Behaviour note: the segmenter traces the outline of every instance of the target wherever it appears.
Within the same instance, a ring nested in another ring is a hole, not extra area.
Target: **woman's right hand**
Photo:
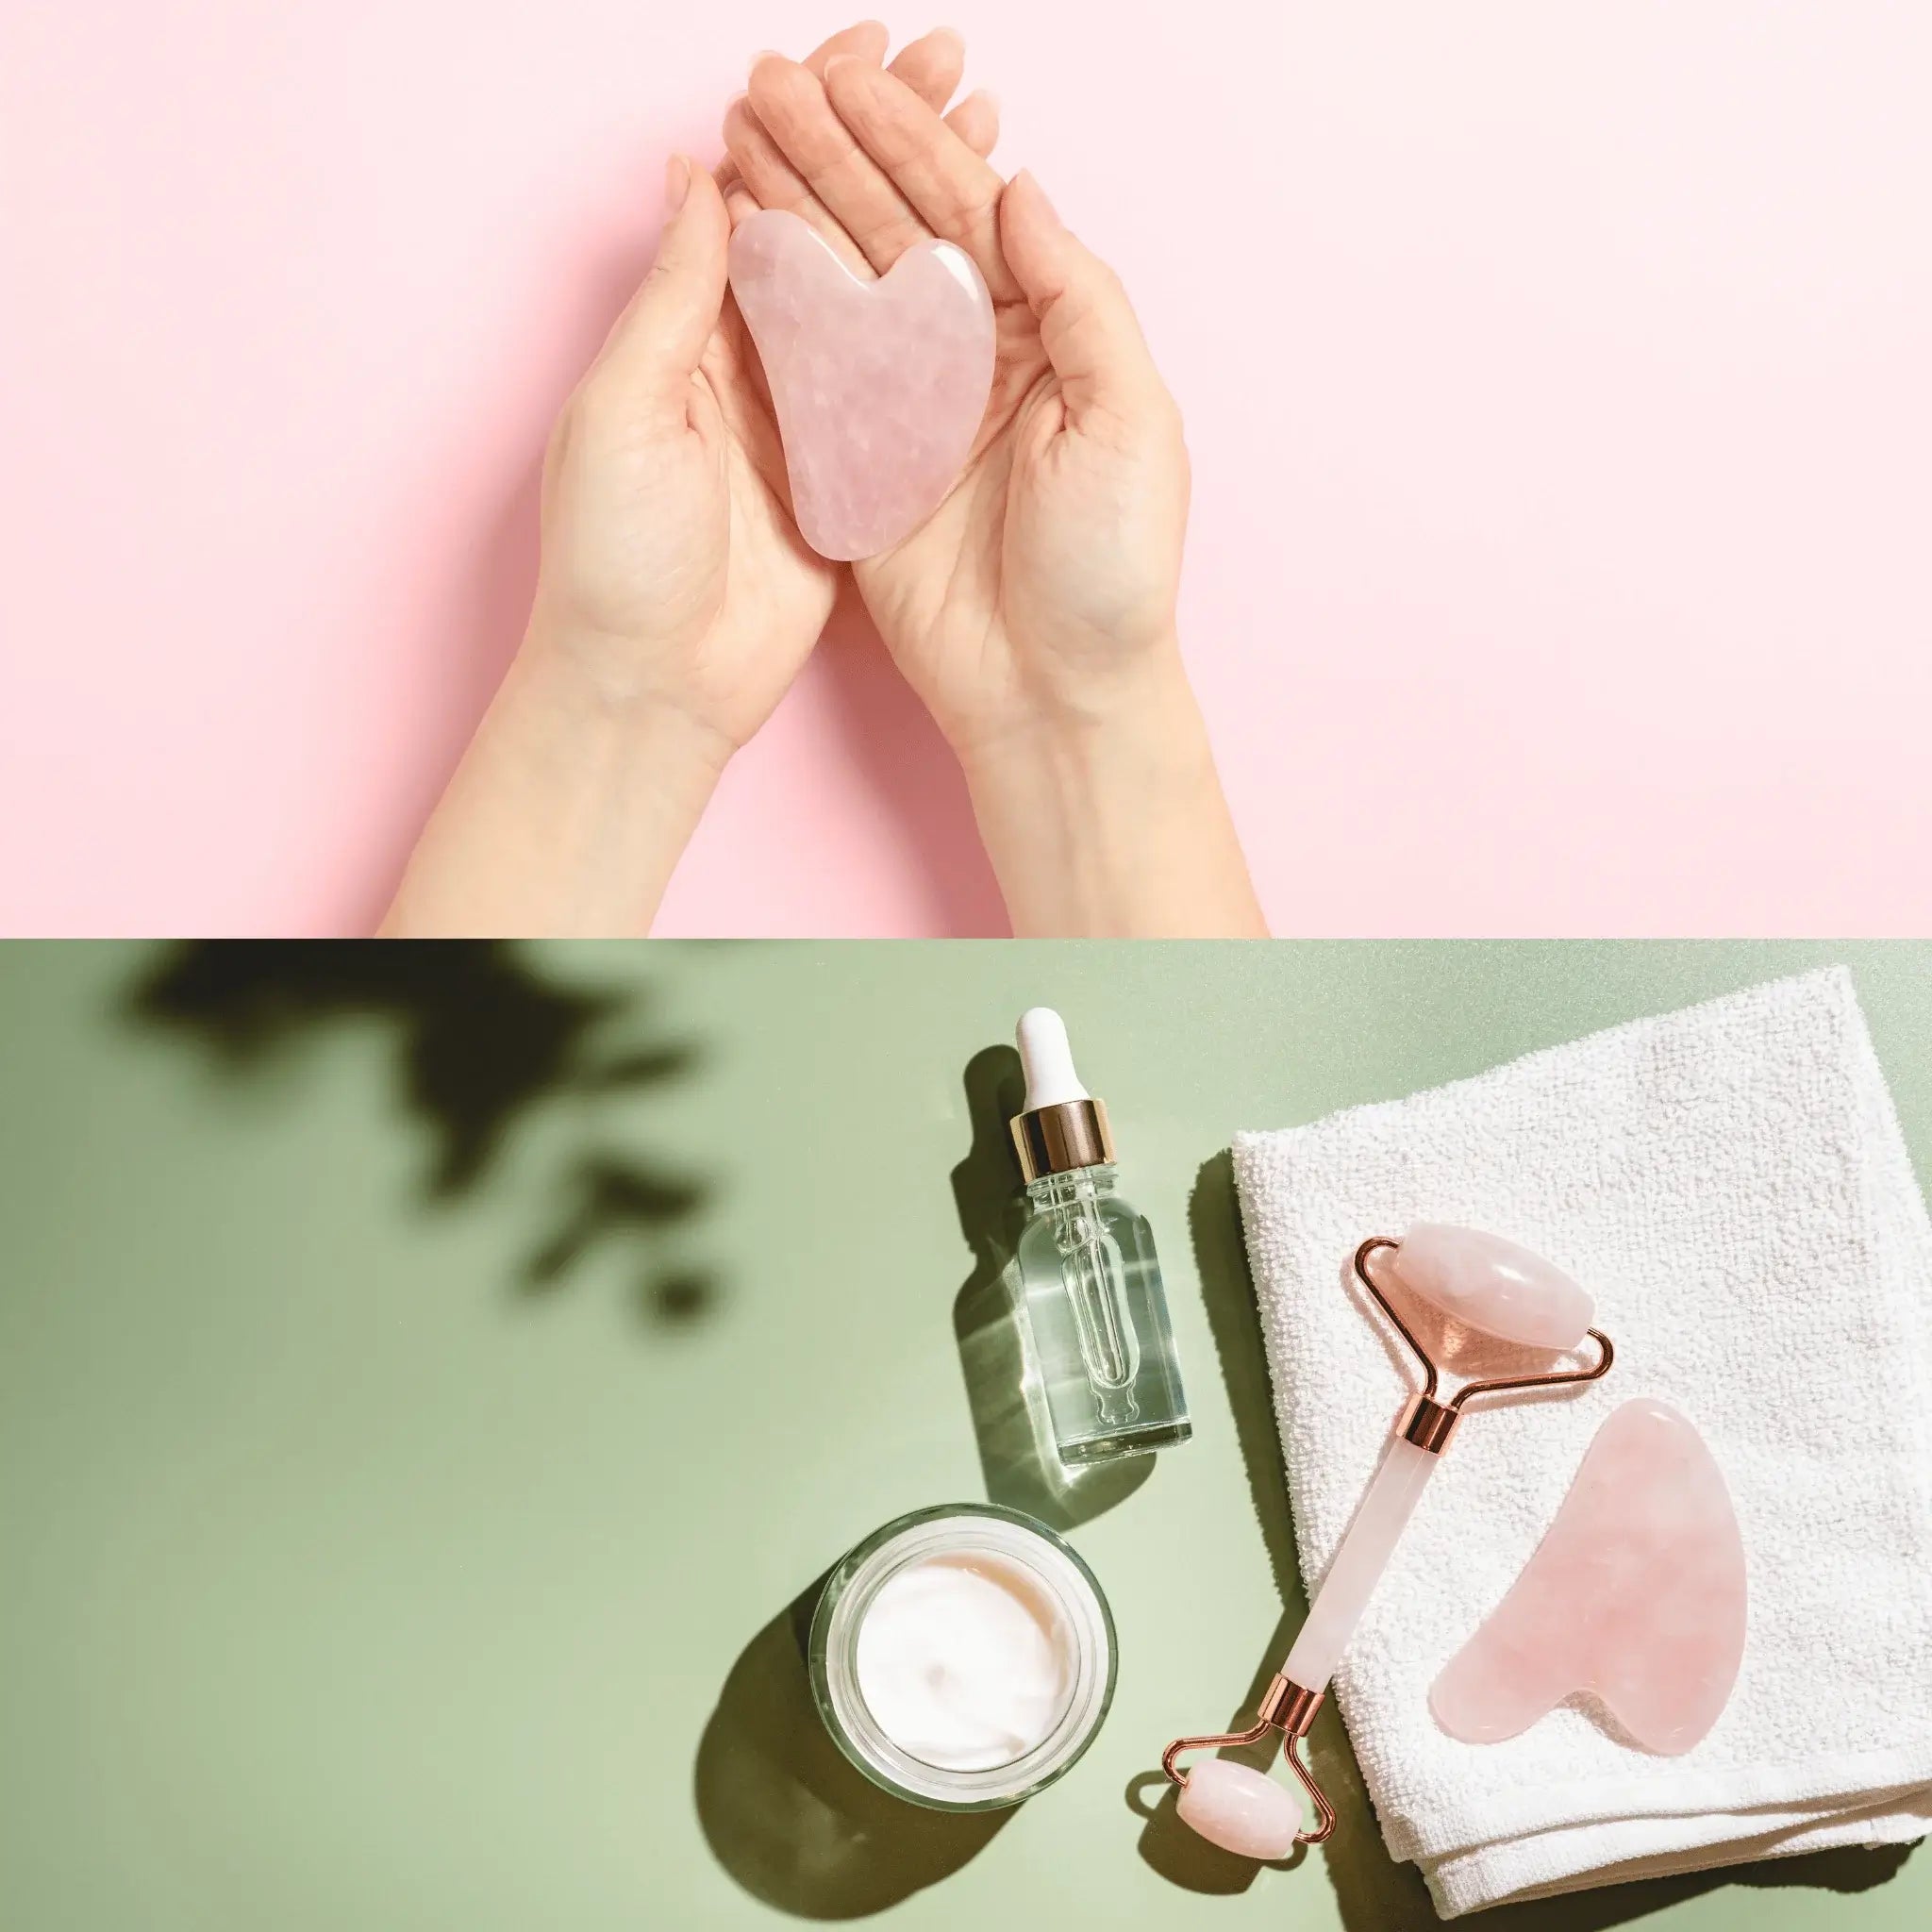
[[[1253,935],[1263,928],[1179,652],[1175,612],[1190,478],[1179,418],[1117,278],[1068,230],[1030,176],[1003,183],[958,123],[877,65],[834,57],[821,75],[773,55],[755,66],[748,104],[726,118],[726,142],[751,197],[810,220],[862,278],[885,275],[906,250],[936,236],[958,245],[976,265],[994,303],[997,351],[990,405],[961,477],[926,523],[892,549],[854,565],[855,580],[890,650],[958,756],[1016,932]]]
[[[939,236],[966,251],[994,303],[997,351],[991,398],[963,475],[932,517],[893,549],[854,565],[855,578],[887,644],[964,762],[1013,734],[1082,722],[1178,675],[1174,615],[1188,498],[1188,464],[1179,418],[1116,277],[1066,229],[1030,175],[1004,184],[957,115],[946,120],[897,74],[841,54],[813,69],[769,55],[754,67],[748,104],[726,119],[726,142],[748,189],[763,206],[788,208],[814,224],[863,279],[887,274],[906,249]]]

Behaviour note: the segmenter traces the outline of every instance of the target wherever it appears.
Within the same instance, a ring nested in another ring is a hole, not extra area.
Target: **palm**
[[[893,548],[854,565],[855,581],[904,675],[936,715],[949,718],[999,702],[1018,685],[1008,619],[1015,565],[1024,565],[1024,540],[1011,530],[1010,506],[1015,493],[1034,488],[1028,475],[1043,418],[1058,414],[1058,389],[1041,341],[1038,325],[1024,301],[996,304],[996,369],[989,406],[965,469],[946,500],[920,529]]]
[[[813,553],[799,537],[791,515],[777,433],[735,303],[728,299],[694,379],[692,427],[712,481],[708,519],[724,523],[724,542],[705,553],[720,557],[711,622],[694,643],[694,671],[730,735],[741,743],[764,720],[795,675],[830,613],[837,588],[837,567]]]
[[[609,683],[662,686],[698,722],[736,745],[745,742],[767,717],[805,659],[832,608],[837,572],[800,540],[785,501],[776,433],[755,379],[735,307],[728,302],[706,339],[695,367],[671,398],[656,398],[622,366],[592,371],[559,422],[546,468],[542,572],[537,597],[553,628],[594,655]],[[641,670],[628,640],[653,639],[655,649]]]
[[[1144,612],[1164,610],[1173,541],[1169,491],[1146,479],[1185,472],[1185,460],[1151,466],[1143,458],[1167,426],[1096,418],[1074,424],[1030,309],[1017,303],[999,307],[999,358],[990,408],[967,467],[947,500],[924,526],[893,550],[854,567],[861,591],[908,679],[958,740],[985,738],[1019,711],[1077,709],[1101,677],[1143,644]]]

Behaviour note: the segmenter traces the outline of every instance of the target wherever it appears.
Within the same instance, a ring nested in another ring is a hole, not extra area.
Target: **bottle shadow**
[[[1042,1390],[1033,1366],[1014,1257],[1026,1206],[1008,1129],[1024,1100],[1020,1058],[1010,1046],[987,1048],[969,1060],[962,1076],[972,1138],[968,1152],[952,1172],[953,1193],[962,1233],[974,1254],[974,1265],[954,1302],[954,1328],[989,1501],[1019,1509],[1061,1531],[1093,1519],[1131,1496],[1153,1474],[1155,1455],[1135,1456],[1076,1472],[1059,1462]]]
[[[701,1738],[693,1768],[693,1794],[701,1829],[719,1864],[751,1895],[797,1918],[850,1920],[882,1911],[958,1870],[988,1843],[1018,1807],[977,1813],[949,1813],[909,1804],[871,1782],[840,1751],[821,1719],[811,1694],[808,1661],[810,1621],[829,1570],[758,1632],[736,1660]]]
[[[1261,1537],[1284,1608],[1242,1698],[1228,1716],[1227,1730],[1244,1728],[1307,1613],[1307,1600],[1291,1535],[1291,1519],[1259,1319],[1247,1267],[1230,1153],[1223,1151],[1202,1165],[1190,1199],[1190,1225],[1200,1283]],[[1890,1880],[1916,1847],[1850,1847],[1619,1884],[1489,1909],[1482,1918],[1496,1932],[1603,1932],[1723,1886],[1806,1886],[1839,1893],[1860,1892]],[[1417,1867],[1391,1859],[1345,1733],[1332,1703],[1324,1706],[1307,1742],[1311,1769],[1338,1815],[1334,1834],[1319,1850],[1344,1925],[1351,1932],[1419,1932],[1441,1924]],[[1263,1868],[1200,1840],[1176,1815],[1174,1789],[1158,1772],[1140,1774],[1128,1786],[1128,1806],[1145,1820],[1138,1849],[1150,1867],[1182,1889],[1211,1894],[1244,1891]],[[1271,1768],[1280,1742],[1272,1737],[1251,1747],[1224,1747],[1220,1755]],[[1275,1869],[1292,1869],[1307,1857],[1306,1848]]]

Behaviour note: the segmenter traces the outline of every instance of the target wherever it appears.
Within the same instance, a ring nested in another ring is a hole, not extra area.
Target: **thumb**
[[[667,216],[653,266],[608,338],[599,362],[644,405],[683,411],[687,386],[720,319],[726,283],[729,221],[722,195],[710,174],[678,154],[667,163]]]
[[[1041,328],[1042,345],[1058,378],[1074,423],[1090,408],[1125,414],[1147,393],[1166,393],[1119,277],[1067,228],[1030,173],[1023,170],[1007,185],[1000,201],[1001,243],[1004,256]]]

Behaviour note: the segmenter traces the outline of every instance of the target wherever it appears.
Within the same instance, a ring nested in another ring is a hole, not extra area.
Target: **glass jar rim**
[[[1090,1746],[1110,1707],[1116,1674],[1116,1632],[1105,1594],[1088,1564],[1048,1524],[1000,1505],[961,1503],[933,1506],[896,1517],[853,1548],[830,1574],[814,1612],[809,1641],[809,1670],[815,1703],[837,1745],[863,1774],[889,1791],[932,1808],[975,1812],[1017,1804],[1062,1776]],[[916,1560],[975,1549],[1019,1563],[1050,1597],[1074,1639],[1074,1680],[1065,1705],[1045,1739],[1012,1761],[987,1769],[965,1771],[932,1765],[910,1755],[887,1735],[873,1717],[858,1689],[855,1664],[858,1633],[872,1602],[890,1578]]]

